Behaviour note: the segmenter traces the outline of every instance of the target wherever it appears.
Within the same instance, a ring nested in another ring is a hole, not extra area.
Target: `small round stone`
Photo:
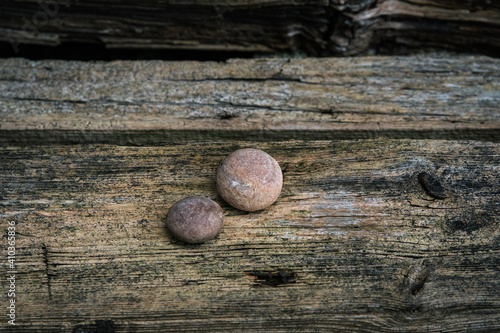
[[[187,243],[202,243],[215,237],[218,233],[223,225],[224,217],[222,209],[217,203],[210,199],[198,196],[193,196],[181,200],[175,203],[170,209],[167,215],[167,228],[176,238]]]
[[[227,203],[236,208],[246,211],[255,211],[263,209],[274,203],[278,197],[282,188],[283,178],[280,166],[273,157],[261,150],[248,148],[237,150],[226,157],[219,167],[216,180],[218,192]]]

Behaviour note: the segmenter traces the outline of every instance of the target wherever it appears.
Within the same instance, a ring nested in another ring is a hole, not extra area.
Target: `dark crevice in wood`
[[[197,50],[167,49],[135,48],[107,49],[104,44],[85,43],[73,42],[65,42],[55,46],[34,45],[26,44],[19,45],[19,49],[16,53],[10,43],[6,42],[0,42],[0,58],[18,57],[33,60],[51,59],[68,60],[88,61],[97,60],[103,61],[122,60],[166,60],[170,61],[183,60],[214,61],[224,61],[233,58],[250,58],[261,55],[261,53],[250,52]]]
[[[94,325],[79,325],[75,326],[72,332],[73,333],[115,333],[116,331],[116,325],[114,321],[112,320],[96,320]]]
[[[315,140],[345,140],[378,138],[397,139],[423,139],[446,140],[474,140],[488,142],[500,142],[500,129],[468,129],[446,130],[381,130],[377,131],[349,130],[335,130],[329,131],[311,130],[184,130],[60,130],[0,130],[0,146],[23,146],[56,145],[91,144],[108,144],[140,146],[159,145],[190,141],[206,141],[229,140],[256,141]],[[223,115],[220,117],[226,117],[231,115]]]
[[[49,301],[52,301],[51,281],[51,274],[49,270],[48,250],[46,245],[44,242],[42,246],[43,254],[43,259],[45,266],[46,273],[47,279],[47,287],[48,291]]]
[[[255,282],[257,286],[263,286],[261,285],[276,287],[285,284],[296,283],[296,277],[294,273],[286,270],[281,270],[277,272],[263,272],[259,271],[255,272],[247,272],[246,275],[256,279]]]

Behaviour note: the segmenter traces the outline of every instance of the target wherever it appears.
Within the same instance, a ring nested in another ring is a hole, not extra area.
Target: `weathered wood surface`
[[[500,60],[486,57],[434,55],[406,57],[386,57],[229,60],[225,62],[192,62],[132,61],[98,62],[32,61],[20,59],[0,59],[0,145],[44,143],[86,143],[161,144],[187,140],[240,139],[245,140],[322,139],[342,139],[379,137],[401,138],[469,139],[500,142]]]
[[[30,0],[21,1],[9,0],[0,2],[0,41],[7,42],[3,46],[18,52],[23,43],[55,46],[69,42],[79,42],[104,45],[109,48],[182,49],[220,51],[239,51],[269,53],[280,52],[305,52],[309,55],[355,55],[369,51],[382,53],[409,52],[413,50],[444,49],[500,55],[500,6],[496,1],[484,0],[466,1],[444,0],[334,0],[300,1],[264,0],[218,0],[166,1],[152,0],[136,2],[124,1],[77,1],[57,0],[62,5],[41,7],[40,1]]]
[[[148,332],[190,330],[244,331],[407,332],[492,332],[500,330],[500,145],[493,143],[417,140],[384,140],[271,142],[254,144],[247,142],[191,142],[161,147],[122,147],[113,145],[6,147],[0,149],[0,203],[2,227],[10,220],[17,222],[18,332]],[[278,201],[266,210],[254,213],[244,213],[225,205],[216,193],[214,182],[217,166],[224,156],[241,146],[264,149],[276,158],[284,172],[284,189]],[[226,218],[224,228],[217,238],[202,245],[186,245],[172,239],[164,228],[167,209],[177,200],[190,195],[203,195],[214,199],[222,205]],[[11,328],[0,326],[1,332],[15,332]],[[5,305],[6,294],[2,291],[0,299]]]

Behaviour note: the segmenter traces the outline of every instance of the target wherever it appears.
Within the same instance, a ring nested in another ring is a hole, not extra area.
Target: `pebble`
[[[193,196],[181,200],[175,203],[170,209],[167,215],[167,229],[171,232],[173,236],[182,241],[193,244],[202,243],[215,237],[222,227],[224,219],[223,211],[219,205],[211,199],[199,196]]]
[[[225,158],[219,167],[216,180],[218,192],[224,200],[232,206],[238,209],[251,212],[264,209],[274,203],[279,196],[282,188],[283,178],[281,169],[276,160],[264,151],[250,148],[235,151]]]

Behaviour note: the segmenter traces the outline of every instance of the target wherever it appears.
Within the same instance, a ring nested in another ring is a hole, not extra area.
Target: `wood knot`
[[[426,172],[422,172],[418,174],[418,180],[420,184],[427,194],[432,197],[436,199],[442,200],[446,198],[445,190],[441,184],[437,177],[432,174]]]
[[[423,288],[429,276],[430,272],[430,268],[428,267],[423,266],[419,266],[414,268],[408,277],[407,284],[409,290],[412,295],[417,295]]]

